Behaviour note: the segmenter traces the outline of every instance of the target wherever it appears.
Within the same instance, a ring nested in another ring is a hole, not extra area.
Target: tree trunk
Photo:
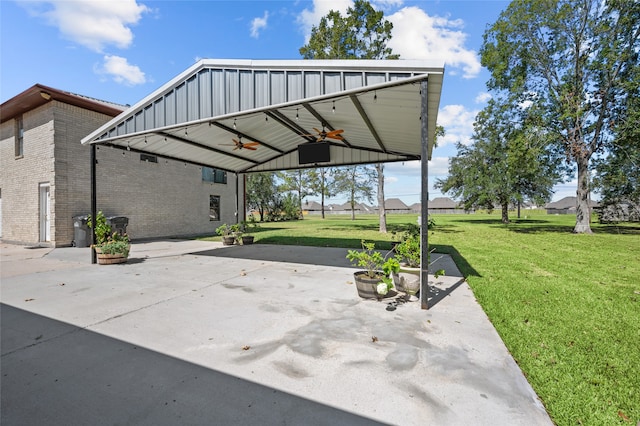
[[[321,215],[322,219],[325,219],[325,202],[324,204],[325,198],[325,190],[326,192],[325,185],[325,171],[326,170],[322,169],[320,170],[321,176]]]
[[[298,191],[299,207],[299,219],[303,219],[303,202],[301,194],[301,191]]]
[[[592,233],[590,226],[590,217],[591,219],[589,200],[589,182],[588,157],[584,156],[576,158],[578,173],[578,179],[576,195],[577,196],[576,205],[576,223],[573,232],[576,233]]]
[[[355,195],[353,191],[351,193],[351,201],[350,199],[351,207],[351,220],[355,220]]]
[[[508,201],[506,201],[501,203],[501,210],[502,214],[501,215],[501,219],[502,223],[507,224],[509,223],[508,212]]]
[[[386,214],[384,199],[384,165],[381,163],[377,163],[376,166],[378,185],[377,199],[378,203],[379,213],[379,232],[383,233],[387,233]]]

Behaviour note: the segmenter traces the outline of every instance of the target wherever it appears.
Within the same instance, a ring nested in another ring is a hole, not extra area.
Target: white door
[[[50,227],[50,185],[47,183],[40,185],[40,242],[48,242],[51,240]]]

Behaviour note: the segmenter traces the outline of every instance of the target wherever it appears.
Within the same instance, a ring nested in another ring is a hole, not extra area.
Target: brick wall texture
[[[73,216],[89,214],[91,206],[90,147],[81,145],[81,139],[109,120],[109,116],[54,100],[23,115],[24,137],[24,154],[22,158],[15,158],[15,120],[8,120],[0,127],[0,180],[2,241],[29,245],[42,244],[56,247],[72,245],[74,237]],[[97,165],[97,207],[106,215],[126,216],[129,220],[127,231],[132,239],[188,236],[213,234],[221,223],[236,223],[236,176],[228,174],[227,184],[203,182],[201,169],[196,166],[159,158],[157,163],[140,161],[140,154],[121,149],[100,147],[96,151]],[[39,188],[41,184],[49,184],[51,205],[50,228],[50,242],[43,241],[40,232],[40,211]],[[221,199],[221,221],[209,221],[209,195],[219,195]],[[240,176],[239,193],[243,193],[242,180]]]

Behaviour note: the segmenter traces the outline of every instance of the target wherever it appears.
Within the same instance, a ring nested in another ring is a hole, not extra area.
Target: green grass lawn
[[[522,218],[504,226],[497,214],[451,215],[434,216],[436,224],[428,239],[437,251],[451,254],[473,290],[478,300],[547,409],[554,422],[559,425],[636,425],[640,420],[640,228],[639,224],[609,225],[592,224],[594,235],[575,235],[571,233],[576,216],[551,216],[535,214],[526,218]],[[379,234],[377,216],[361,215],[354,221],[344,216],[330,216],[325,220],[313,218],[300,221],[262,224],[255,236],[258,243],[287,244],[358,248],[361,240],[375,241],[380,249],[390,249],[391,234]],[[417,215],[388,215],[388,230],[402,230],[409,224],[416,224]]]

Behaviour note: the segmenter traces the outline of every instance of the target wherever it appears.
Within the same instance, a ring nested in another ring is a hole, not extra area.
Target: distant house
[[[408,207],[412,213],[421,213],[421,203],[415,203]]]
[[[411,210],[404,202],[397,198],[392,198],[385,200],[385,211],[388,213],[409,213]]]
[[[615,222],[640,222],[640,204],[628,203],[625,202],[614,205],[600,206],[594,209],[598,214],[599,221],[602,223]]]
[[[447,197],[440,197],[436,198],[428,202],[428,210],[429,214],[461,214],[466,212],[459,204],[459,203]]]
[[[569,196],[557,201],[546,204],[545,207],[547,214],[576,214],[576,208],[577,198]],[[600,205],[595,202],[590,200],[590,206],[592,210]]]
[[[340,205],[334,205],[333,212],[338,214],[343,213],[351,213],[352,207],[350,202],[347,202]],[[353,210],[358,213],[370,213],[373,211],[372,208],[362,203],[354,203]]]
[[[322,205],[319,203],[315,201],[307,201],[302,205],[303,211],[312,212],[320,212],[322,209]],[[328,208],[325,204],[325,210],[328,210]]]
[[[322,215],[322,206],[319,202],[315,201],[305,201],[302,206],[302,215]],[[330,206],[325,204],[324,209],[325,213],[330,212]]]

